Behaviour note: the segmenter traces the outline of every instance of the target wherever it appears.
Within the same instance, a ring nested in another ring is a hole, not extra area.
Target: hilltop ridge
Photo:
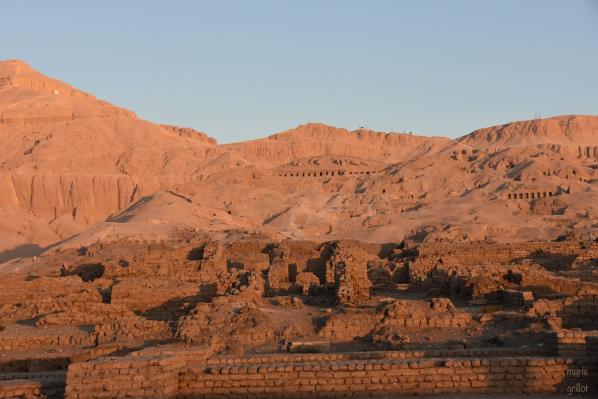
[[[458,139],[459,142],[478,148],[485,148],[493,146],[512,147],[518,147],[541,144],[576,145],[596,145],[598,141],[598,116],[588,115],[563,115],[540,119],[512,122],[506,124],[479,129]]]

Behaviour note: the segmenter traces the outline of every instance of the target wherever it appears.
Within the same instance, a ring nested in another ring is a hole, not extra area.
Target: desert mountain
[[[570,147],[574,152],[580,147],[595,146],[598,141],[598,117],[586,115],[570,115],[516,122],[480,129],[473,132],[466,136],[462,137],[459,141],[474,148],[490,148],[523,147],[537,145]]]
[[[354,131],[313,123],[251,141],[220,145],[213,138],[192,129],[156,124],[138,118],[134,113],[101,100],[57,80],[46,77],[19,60],[0,62],[0,141],[4,150],[0,156],[0,239],[0,262],[15,256],[30,254],[54,244],[77,245],[118,237],[164,237],[179,229],[194,229],[221,236],[257,233],[272,237],[324,240],[347,237],[382,242],[409,237],[419,240],[526,239],[554,239],[561,234],[584,236],[595,234],[598,214],[597,177],[598,117],[574,115],[519,122],[481,129],[457,140],[445,138],[379,132],[363,129]]]
[[[259,168],[276,166],[306,157],[327,155],[332,156],[353,157],[367,159],[376,159],[390,163],[403,161],[423,154],[430,153],[451,144],[452,140],[446,138],[417,136],[405,134],[376,132],[365,128],[354,131],[316,123],[310,123],[296,128],[272,135],[267,138],[222,146],[236,152],[240,156]]]

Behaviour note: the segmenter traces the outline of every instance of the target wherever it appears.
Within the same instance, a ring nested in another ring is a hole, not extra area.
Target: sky
[[[191,127],[206,133],[225,143],[257,138],[310,122],[320,122],[354,130],[362,126],[375,130],[458,137],[482,127],[519,120],[565,114],[598,114],[598,0],[510,0],[492,1],[466,0],[391,0],[320,0],[122,1],[0,0],[0,59],[21,59],[46,75],[63,80],[102,99],[135,111],[138,116],[151,121]]]

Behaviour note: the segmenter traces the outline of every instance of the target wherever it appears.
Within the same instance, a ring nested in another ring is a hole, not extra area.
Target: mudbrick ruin
[[[416,244],[408,241],[380,245],[350,240],[323,242],[288,240],[275,242],[256,236],[227,243],[190,233],[169,241],[153,242],[124,240],[78,248],[49,251],[35,260],[22,260],[22,267],[29,271],[3,274],[0,293],[0,398],[73,398],[155,397],[242,398],[381,396],[393,394],[475,393],[596,393],[598,350],[598,242],[568,242],[497,244],[484,242]]]

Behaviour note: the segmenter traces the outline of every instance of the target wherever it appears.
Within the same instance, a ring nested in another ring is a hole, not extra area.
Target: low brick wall
[[[532,307],[534,299],[532,291],[520,291],[507,289],[507,290],[502,291],[502,302],[509,306]]]
[[[573,298],[565,300],[564,307],[558,312],[558,316],[563,319],[563,325],[568,328],[580,328],[585,330],[589,330],[598,328],[598,295],[585,295],[578,298]]]
[[[9,380],[0,381],[0,399],[11,398],[19,398],[28,399],[39,398],[41,393],[42,385],[40,382],[23,379],[15,379]]]
[[[68,369],[67,382],[65,393],[65,398],[113,398],[118,397],[161,398],[173,396],[177,393],[179,382],[179,372],[185,365],[185,358],[181,356],[142,356],[114,357],[102,358],[88,362],[71,364]]]
[[[21,350],[33,350],[37,348],[52,347],[62,347],[60,348],[88,345],[92,345],[94,341],[93,337],[89,334],[85,332],[72,329],[64,331],[59,329],[53,330],[50,329],[38,331],[34,334],[27,334],[32,329],[10,329],[8,328],[4,331],[0,332],[0,352],[16,351]]]
[[[214,356],[206,360],[206,364],[211,365],[256,364],[287,363],[316,362],[387,359],[392,360],[398,360],[428,358],[444,358],[519,357],[547,356],[552,350],[548,351],[547,349],[538,347],[539,348],[490,348],[468,349],[447,349],[412,351],[378,351],[356,352],[322,353],[298,354],[274,354],[254,355],[241,357],[237,356]]]
[[[170,355],[114,357],[70,365],[68,372],[66,398],[140,397],[248,398],[311,397],[333,397],[451,393],[534,393],[565,392],[572,380],[568,371],[572,368],[589,370],[590,375],[596,375],[596,362],[576,363],[568,359],[525,356],[490,358],[429,359],[423,358],[412,360],[386,358],[319,361],[294,361],[275,363],[261,363],[207,364],[205,360],[198,361],[183,354]],[[595,392],[596,386],[591,386],[588,392]],[[288,360],[300,360],[292,356]],[[238,361],[244,358],[233,358]]]
[[[0,373],[0,398],[8,397],[12,398],[16,397],[55,398],[61,398],[64,394],[66,375],[66,371],[54,371],[52,372],[32,372],[10,373]]]
[[[290,363],[262,365],[191,366],[181,371],[179,394],[185,397],[217,398],[222,396],[231,397],[341,397],[364,395],[457,393],[545,393],[565,390],[568,366],[566,359],[519,357],[519,358],[424,360],[400,361],[378,360]]]
[[[589,333],[584,331],[578,331],[564,330],[553,334],[553,339],[557,346],[557,352],[559,356],[579,358],[587,357],[592,358],[598,358],[598,353],[596,353],[598,348],[598,336],[589,335]]]

